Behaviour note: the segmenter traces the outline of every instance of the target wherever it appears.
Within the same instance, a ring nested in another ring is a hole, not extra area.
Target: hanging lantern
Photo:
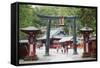
[[[59,26],[64,26],[64,17],[62,16],[59,20]]]

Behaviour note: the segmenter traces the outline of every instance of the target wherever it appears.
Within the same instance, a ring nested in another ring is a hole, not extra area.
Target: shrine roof
[[[74,36],[67,36],[69,37],[63,37],[60,41],[59,39],[60,44],[61,42],[72,41],[73,37]]]
[[[39,30],[39,29],[33,26],[29,26],[25,28],[21,28],[21,30],[28,30],[26,31],[30,30],[28,31],[32,30],[30,31],[34,30],[37,31],[35,30]]]
[[[79,30],[83,31],[93,31],[93,29],[89,27],[84,27]]]
[[[66,36],[66,35],[62,29],[60,28],[55,28],[57,29],[52,29],[50,32],[50,38],[61,38]],[[46,33],[41,37],[37,39],[46,39],[46,37],[47,33]]]
[[[19,40],[19,43],[28,43],[28,40]]]

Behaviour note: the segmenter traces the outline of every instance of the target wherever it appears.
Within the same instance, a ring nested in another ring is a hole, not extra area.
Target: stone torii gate
[[[74,46],[73,51],[74,49],[73,54],[77,54],[77,50],[76,41],[76,26],[75,22],[77,17],[75,16],[50,16],[37,14],[38,17],[42,19],[48,20],[47,29],[47,35],[46,39],[47,37],[46,44],[45,55],[48,56],[49,56],[49,52],[50,38],[50,32],[51,20],[60,19],[61,19],[61,22],[65,20],[63,19],[69,19],[73,20],[73,44]],[[60,23],[60,26],[63,26],[61,24],[65,25],[62,23]]]

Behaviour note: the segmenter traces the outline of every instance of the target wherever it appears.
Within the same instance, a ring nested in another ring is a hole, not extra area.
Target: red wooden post
[[[28,56],[33,57],[35,56],[35,51],[36,53],[35,48],[35,36],[32,31],[31,33],[30,31],[29,36],[29,41],[28,39],[29,45],[29,51]]]

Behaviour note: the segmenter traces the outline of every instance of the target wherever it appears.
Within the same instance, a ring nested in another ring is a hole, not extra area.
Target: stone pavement
[[[69,53],[62,53],[60,49],[57,54],[57,50],[55,49],[50,49],[49,54],[50,52],[50,56],[45,56],[45,47],[43,47],[39,49],[37,47],[36,52],[36,53],[39,59],[38,60],[30,61],[25,61],[21,59],[19,60],[19,64],[23,64],[32,63],[39,63],[50,62],[54,62],[67,61],[72,61],[85,60],[92,60],[96,58],[82,58],[83,49],[78,49],[80,48],[77,49],[78,53],[77,55],[73,55],[73,49],[69,49],[68,52]]]

